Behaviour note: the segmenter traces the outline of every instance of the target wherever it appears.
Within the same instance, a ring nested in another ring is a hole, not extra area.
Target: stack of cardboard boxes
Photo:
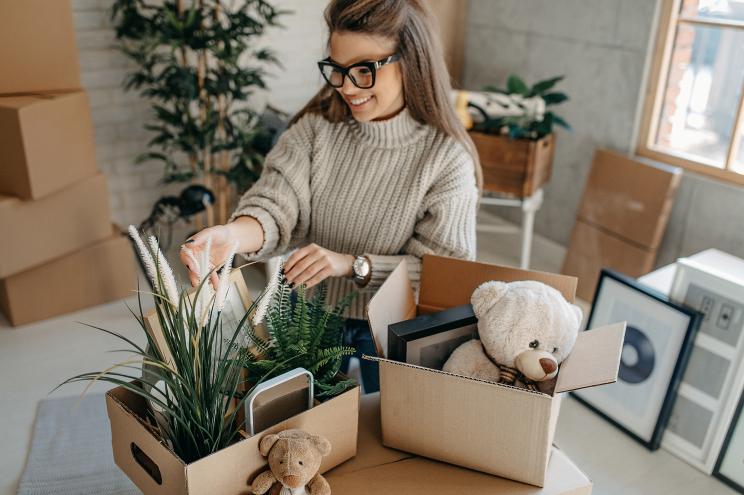
[[[20,325],[131,295],[136,281],[133,256],[127,239],[112,225],[105,177],[96,168],[93,132],[87,95],[81,89],[72,12],[68,1],[25,0],[21,2],[0,0],[0,31],[8,42],[0,44],[0,65],[3,69],[0,79],[0,246],[0,308],[12,325]]]
[[[596,152],[576,218],[562,272],[578,278],[577,296],[586,301],[591,301],[594,296],[601,269],[605,267],[613,269],[632,277],[637,277],[652,271],[671,212],[675,195],[681,180],[681,169],[658,163],[633,159],[619,153],[599,148]]]

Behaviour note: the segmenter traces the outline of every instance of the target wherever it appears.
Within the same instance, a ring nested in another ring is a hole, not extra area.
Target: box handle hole
[[[130,447],[134,459],[144,470],[158,485],[162,485],[162,477],[159,468],[152,459],[148,456],[135,444],[131,443]]]

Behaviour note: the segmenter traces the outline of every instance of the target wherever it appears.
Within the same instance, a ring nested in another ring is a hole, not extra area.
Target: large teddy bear
[[[545,284],[534,281],[519,281],[507,283],[492,281],[481,285],[472,293],[471,301],[477,321],[480,340],[475,339],[460,345],[451,355],[443,367],[443,371],[484,380],[522,386],[533,389],[539,389],[537,382],[550,380],[557,375],[559,365],[570,353],[575,343],[582,320],[581,308],[567,302],[559,291]]]
[[[269,470],[263,472],[256,477],[251,486],[252,493],[262,495],[270,491],[270,495],[331,495],[331,490],[329,484],[318,472],[323,456],[328,455],[331,449],[331,444],[327,439],[298,429],[289,429],[276,434],[270,434],[261,439],[259,446],[259,450],[262,455],[268,458]]]

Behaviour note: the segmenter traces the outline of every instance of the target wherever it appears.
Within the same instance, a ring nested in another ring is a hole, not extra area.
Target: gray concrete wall
[[[632,150],[637,109],[642,103],[640,95],[643,73],[656,5],[655,0],[471,0],[466,38],[464,87],[477,90],[488,84],[503,85],[509,74],[516,73],[524,77],[528,83],[561,74],[567,77],[559,88],[571,96],[572,100],[554,109],[572,125],[573,133],[559,130],[552,180],[546,190],[545,202],[536,219],[536,232],[567,246],[594,150],[599,146],[626,152]],[[744,258],[744,188],[732,186],[685,172],[656,265],[668,264],[678,258],[713,246]],[[519,213],[512,208],[497,209],[497,214],[519,222]]]

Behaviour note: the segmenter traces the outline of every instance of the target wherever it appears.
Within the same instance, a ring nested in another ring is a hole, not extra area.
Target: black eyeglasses
[[[374,86],[376,79],[376,70],[387,64],[392,63],[400,59],[399,54],[394,54],[378,61],[369,61],[356,63],[347,67],[343,67],[332,62],[330,57],[318,62],[318,66],[324,78],[332,87],[337,88],[342,87],[344,82],[344,77],[348,75],[353,84],[358,88],[363,89],[368,89]]]

